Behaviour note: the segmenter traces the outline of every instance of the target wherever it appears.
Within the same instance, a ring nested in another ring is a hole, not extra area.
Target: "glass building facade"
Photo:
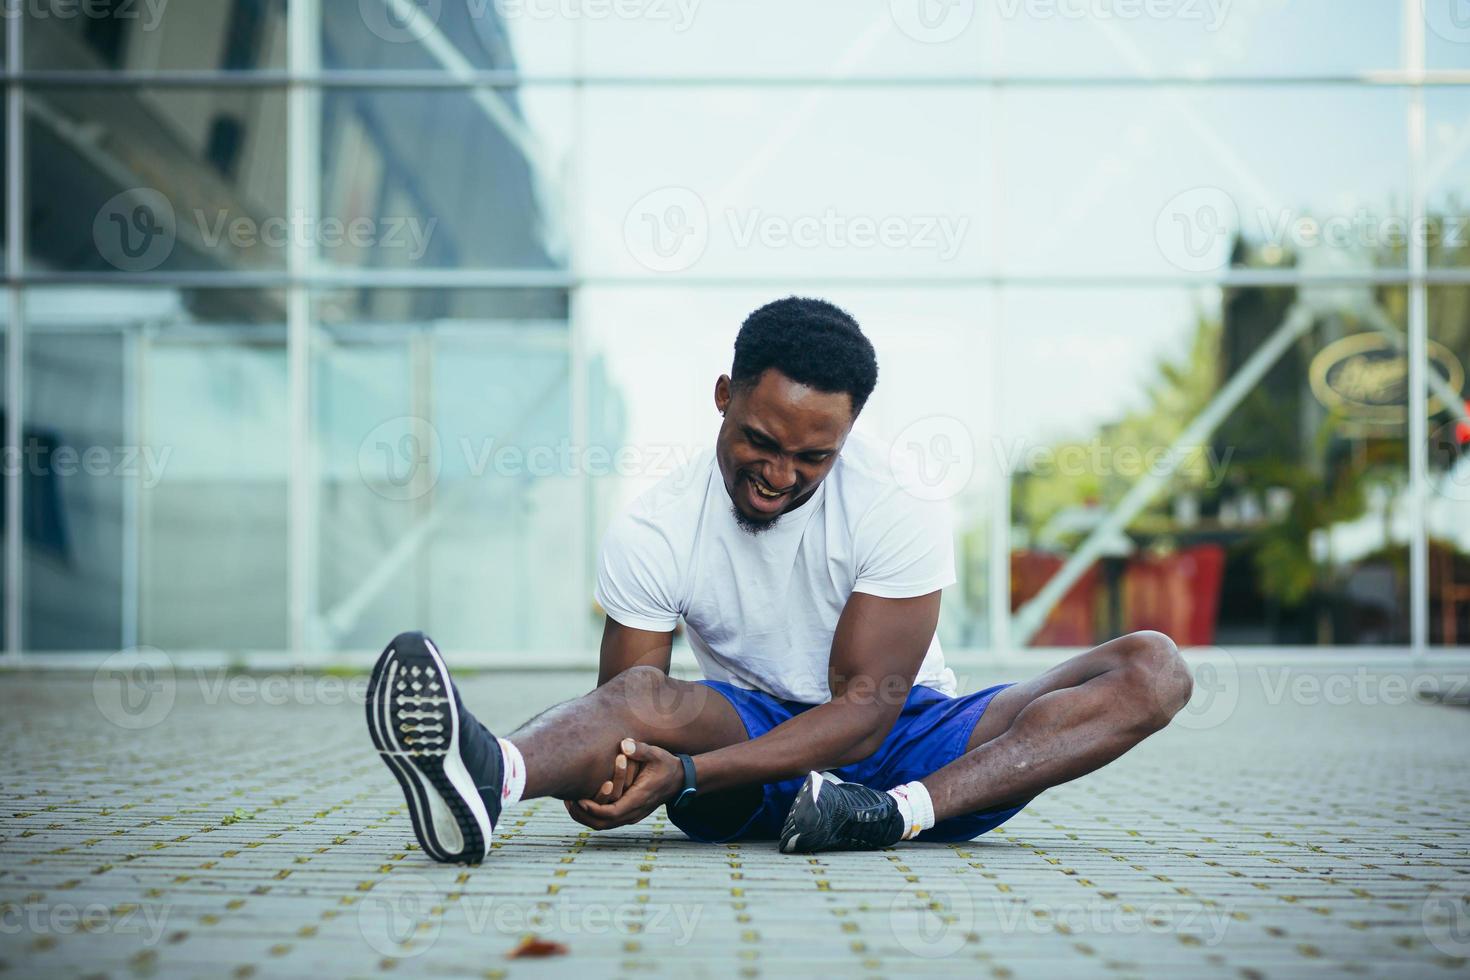
[[[746,313],[783,294],[821,295],[852,311],[878,346],[881,383],[858,424],[918,466],[910,492],[952,502],[961,580],[945,596],[941,637],[953,649],[1089,645],[1131,628],[1161,628],[1189,646],[1470,648],[1470,25],[1455,0],[1084,3],[777,0],[201,0],[158,2],[11,0],[4,41],[4,632],[7,651],[288,651],[304,659],[374,649],[400,628],[426,628],[446,647],[528,662],[591,658],[602,623],[590,591],[599,535],[620,506],[715,438],[712,389]]]

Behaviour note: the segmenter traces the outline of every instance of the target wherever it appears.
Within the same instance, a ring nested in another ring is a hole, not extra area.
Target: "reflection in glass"
[[[1438,363],[1448,364],[1450,370],[1447,384],[1433,379],[1428,452],[1429,491],[1426,497],[1426,517],[1429,539],[1429,642],[1447,646],[1470,647],[1470,385],[1464,380],[1470,365],[1470,287],[1430,287],[1428,294],[1428,311],[1431,369]]]
[[[618,87],[588,90],[584,118],[584,220],[578,228],[579,261],[596,275],[799,276],[963,278],[993,269],[994,211],[989,188],[993,155],[974,90],[952,86],[923,89],[924,112],[915,112],[915,94],[904,89],[783,87],[669,86],[648,91]]]
[[[326,292],[315,298],[319,327],[314,347],[314,415],[320,449],[317,538],[320,557],[317,641],[323,648],[376,648],[406,623],[423,624],[443,645],[461,650],[542,652],[572,649],[584,643],[592,620],[589,588],[582,575],[586,544],[585,482],[592,466],[618,444],[617,414],[596,361],[589,365],[589,388],[599,397],[582,446],[573,419],[573,373],[564,292],[381,292],[368,297]]]
[[[285,95],[281,91],[249,89],[34,87],[27,90],[27,264],[32,270],[61,270],[128,274],[177,271],[255,271],[283,269],[293,236],[300,236],[300,223],[288,219],[285,196]]]
[[[29,2],[20,5],[25,9],[24,61],[27,68],[42,70],[96,71],[248,70],[285,68],[286,55],[286,0],[211,0],[207,2],[137,2],[85,3]],[[356,4],[334,4],[327,0],[329,6],[352,6]]]
[[[1349,18],[1339,0],[1202,0],[1145,4],[1001,3],[995,7],[1015,12],[1001,17],[999,44],[1001,70],[1007,74],[1141,77],[1172,75],[1199,77],[1262,76],[1349,76],[1401,66],[1404,13],[1398,1],[1355,5]],[[1457,0],[1426,0],[1453,4]],[[1329,33],[1331,44],[1321,41]]]
[[[1035,645],[1088,645],[1132,629],[1160,628],[1185,645],[1230,644],[1336,645],[1408,642],[1408,544],[1404,290],[1365,287],[1332,291],[1244,288],[1193,293],[1111,291],[1007,292],[1007,356],[1020,379],[1042,380],[1043,393],[1028,397],[1007,379],[1007,425],[1013,433],[1031,433],[1012,487],[1012,605]],[[1055,603],[1033,604],[1045,584],[1085,548],[1098,557]],[[1132,486],[1160,476],[1161,488],[1114,535],[1106,523]],[[1184,438],[1196,418],[1220,418],[1204,439]],[[1238,377],[1248,382],[1243,398],[1233,402],[1225,385]],[[1045,399],[1036,416],[1024,409]]]
[[[263,292],[109,288],[33,290],[27,294],[25,474],[25,641],[28,649],[111,649],[143,643],[164,649],[281,648],[285,642],[285,501],[287,448],[284,329],[270,320],[269,307],[283,308],[281,299]]]
[[[559,165],[525,116],[520,95],[513,88],[471,91],[428,91],[332,90],[322,96],[321,166],[323,219],[334,222],[335,235],[319,239],[321,261],[329,265],[374,268],[475,268],[556,269],[566,266],[561,194],[557,181]]]
[[[519,9],[523,6],[489,2],[414,4],[416,16],[405,18],[390,0],[366,0],[344,3],[327,0],[321,4],[322,65],[325,69],[442,71],[451,72],[464,69],[479,71],[505,70],[517,67],[502,9]]]
[[[1470,101],[1470,88],[1436,87],[1425,90],[1425,146],[1426,222],[1421,232],[1426,248],[1428,265],[1432,268],[1470,268]],[[1467,41],[1462,52],[1470,60],[1470,21],[1465,26]]]
[[[1405,177],[1409,164],[1405,140],[1364,138],[1365,133],[1401,133],[1408,108],[1408,95],[1400,89],[1305,85],[1283,89],[1225,86],[1160,86],[1144,88],[1018,88],[1005,94],[998,147],[1002,188],[999,219],[1008,233],[1000,257],[1004,271],[1018,275],[1165,276],[1216,276],[1238,261],[1231,248],[1238,238],[1255,249],[1260,267],[1340,274],[1405,264],[1400,244],[1406,232]]]

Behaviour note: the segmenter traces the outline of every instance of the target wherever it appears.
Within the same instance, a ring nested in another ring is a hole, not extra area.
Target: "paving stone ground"
[[[1470,974],[1470,709],[1406,698],[1402,686],[1422,675],[1226,665],[1178,723],[1108,769],[1045,795],[1001,830],[964,845],[905,845],[877,853],[782,856],[765,843],[705,847],[688,842],[661,815],[639,826],[594,835],[573,823],[555,801],[532,801],[511,811],[488,862],[477,868],[435,866],[416,849],[397,786],[368,747],[360,704],[361,679],[159,670],[144,700],[105,673],[0,673],[0,977],[21,976],[793,976],[1318,976],[1458,977]],[[592,678],[576,673],[489,673],[463,680],[465,699],[483,718],[510,726],[544,705],[587,690]],[[566,955],[509,960],[506,955],[528,934],[566,945]]]

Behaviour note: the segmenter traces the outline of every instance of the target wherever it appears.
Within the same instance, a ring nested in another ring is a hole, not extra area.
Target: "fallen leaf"
[[[564,955],[568,954],[568,947],[561,943],[542,939],[538,937],[528,935],[523,938],[518,946],[507,954],[507,958],[537,958]]]

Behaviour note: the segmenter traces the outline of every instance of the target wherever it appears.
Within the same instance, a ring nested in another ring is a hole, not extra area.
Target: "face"
[[[728,376],[720,376],[715,389],[716,407],[725,415],[715,449],[723,480],[742,526],[755,532],[772,525],[781,515],[804,504],[830,471],[853,424],[852,403],[849,394],[824,392],[796,382],[774,369],[767,369],[753,386],[734,385]]]

